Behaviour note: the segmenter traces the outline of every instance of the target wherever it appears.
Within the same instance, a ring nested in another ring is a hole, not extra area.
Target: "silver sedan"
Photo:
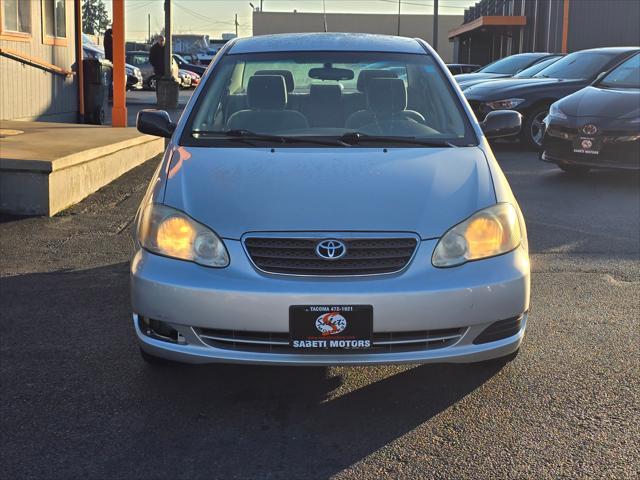
[[[522,117],[513,111],[493,112],[479,125],[451,75],[433,49],[421,40],[376,35],[320,33],[264,36],[229,41],[207,71],[176,126],[164,111],[141,111],[136,125],[141,132],[170,138],[164,158],[152,180],[136,217],[136,246],[131,266],[133,325],[145,360],[155,363],[168,360],[192,363],[216,362],[303,365],[373,364],[450,362],[464,363],[514,357],[521,345],[527,322],[530,297],[530,272],[525,220],[489,145],[486,138],[517,134]]]

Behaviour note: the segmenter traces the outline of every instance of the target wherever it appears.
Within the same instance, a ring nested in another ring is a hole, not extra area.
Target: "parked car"
[[[519,72],[512,76],[507,78],[511,79],[531,78],[536,74],[545,68],[554,63],[564,56],[559,54],[557,55],[552,55],[544,58],[533,65]],[[463,91],[472,86],[482,83],[494,81],[497,79],[484,77],[473,80],[469,80],[461,84],[460,86]],[[502,78],[499,80],[506,79],[506,78]]]
[[[591,85],[552,104],[545,120],[544,151],[540,159],[557,164],[564,171],[571,173],[584,173],[593,168],[640,170],[640,54],[636,54],[614,68]]]
[[[125,64],[126,80],[126,88],[129,90],[138,90],[143,88],[142,74],[140,69],[129,64]],[[104,49],[96,44],[88,43],[83,43],[83,58],[89,58],[104,59],[105,57]]]
[[[599,74],[609,69],[638,51],[638,47],[610,47],[579,51],[567,55],[528,79],[513,79],[501,80],[475,85],[463,91],[466,97],[479,120],[483,120],[489,112],[500,110],[514,110],[519,112],[525,117],[520,139],[525,147],[541,149],[544,129],[543,121],[547,114],[552,103],[585,87],[593,82]]]
[[[180,69],[187,70],[195,73],[201,76],[205,74],[206,67],[199,65],[194,64],[189,62],[186,58],[181,55],[173,54],[173,57],[177,64]]]
[[[510,77],[523,70],[535,64],[553,54],[545,52],[532,52],[512,55],[493,62],[472,73],[462,74],[453,76],[463,89],[465,83],[482,79],[497,79]]]
[[[126,62],[140,69],[142,74],[144,87],[154,91],[156,87],[156,79],[153,67],[149,60],[149,52],[145,51],[126,51]],[[178,71],[178,66],[174,59],[172,61],[172,69],[173,77],[180,82]]]
[[[452,75],[471,73],[481,68],[481,65],[471,64],[464,64],[457,63],[453,64],[448,64],[446,65]]]
[[[200,83],[201,77],[201,76],[196,73],[189,70],[180,70],[185,73],[184,74],[189,76],[190,78],[189,88],[194,88]]]
[[[191,87],[191,82],[192,78],[190,74],[190,73],[185,70],[179,69],[178,73],[178,77],[180,82],[180,87],[185,89]]]
[[[165,359],[195,363],[221,362],[302,365],[368,364],[418,362],[474,362],[514,357],[524,336],[529,306],[529,262],[525,224],[517,203],[485,138],[515,133],[520,128],[521,116],[515,112],[494,112],[479,126],[435,51],[420,39],[364,34],[317,33],[258,36],[229,41],[216,58],[210,74],[189,101],[176,126],[165,111],[141,110],[136,125],[142,133],[170,138],[162,165],[158,168],[136,216],[135,253],[130,267],[133,323],[145,360],[155,364]],[[383,69],[367,69],[375,61],[387,66]],[[397,75],[397,70],[406,70],[407,83]]]

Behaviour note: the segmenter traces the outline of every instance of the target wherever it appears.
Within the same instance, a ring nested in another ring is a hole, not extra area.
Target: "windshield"
[[[536,74],[549,66],[557,61],[563,57],[557,56],[555,57],[551,57],[547,59],[541,61],[530,67],[523,70],[514,76],[514,78],[531,78]]]
[[[632,88],[636,89],[640,88],[640,55],[635,55],[615,68],[599,82],[598,86],[612,88]]]
[[[576,52],[568,55],[559,60],[552,65],[535,75],[534,78],[552,78],[570,80],[574,79],[585,80],[593,77],[606,68],[606,65],[613,59],[613,54],[605,52],[586,51],[584,52]]]
[[[506,74],[512,75],[521,70],[528,67],[531,63],[535,61],[537,57],[529,55],[514,55],[501,59],[486,66],[477,71],[483,73]]]
[[[250,143],[289,143],[294,136],[299,144],[304,137],[313,146],[338,145],[342,146],[367,145],[384,140],[387,145],[417,146],[421,144],[458,146],[477,144],[477,140],[460,102],[434,60],[428,55],[369,52],[280,52],[274,53],[227,55],[223,57],[201,92],[189,118],[181,142],[186,145],[235,145],[241,142]]]

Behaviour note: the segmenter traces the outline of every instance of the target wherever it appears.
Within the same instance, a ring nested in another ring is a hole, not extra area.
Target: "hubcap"
[[[530,135],[533,142],[538,146],[542,146],[542,140],[544,128],[543,119],[547,116],[548,112],[544,111],[535,116],[531,124]]]

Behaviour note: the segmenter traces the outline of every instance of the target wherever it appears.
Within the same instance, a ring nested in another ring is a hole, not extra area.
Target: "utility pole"
[[[438,0],[434,0],[433,15],[433,38],[432,45],[433,49],[437,52],[438,46]]]
[[[263,0],[260,0],[260,10],[262,13],[263,9]]]
[[[150,45],[152,43],[151,34],[151,28],[150,24],[151,20],[151,16],[149,12],[148,15],[148,36],[147,41]]]
[[[397,35],[400,36],[401,28],[401,0],[398,0],[398,9],[397,28]]]
[[[171,0],[164,0],[165,23],[164,68],[163,76],[156,80],[156,94],[158,107],[164,109],[177,109],[178,105],[179,87],[177,80],[173,78],[172,71],[172,55],[173,51],[172,32],[172,17]]]
[[[235,34],[237,38],[238,36],[238,28],[239,24],[238,23],[238,15],[236,12],[235,17]]]

